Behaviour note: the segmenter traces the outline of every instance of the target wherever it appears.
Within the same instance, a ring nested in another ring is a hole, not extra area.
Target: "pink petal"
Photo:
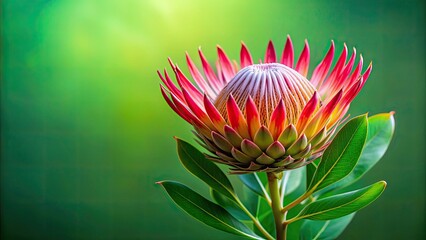
[[[285,65],[291,68],[293,68],[294,58],[294,51],[292,42],[290,37],[288,34],[286,42],[282,55],[280,62]]]
[[[204,106],[207,113],[211,121],[215,127],[220,133],[224,134],[224,127],[226,124],[226,122],[222,115],[221,115],[217,109],[210,101],[207,97],[208,96],[204,95]]]
[[[276,61],[276,55],[274,47],[273,42],[270,40],[268,44],[264,59],[265,63],[275,63]]]
[[[343,98],[341,102],[341,104],[346,105],[348,104],[354,99],[361,89],[361,86],[362,88],[364,82],[365,82],[361,76],[358,81],[349,88],[348,91],[344,92]]]
[[[221,47],[218,44],[217,48],[219,59],[220,65],[224,76],[225,82],[227,82],[235,76],[235,70],[231,62]]]
[[[353,67],[355,61],[356,53],[356,49],[354,48],[350,59],[341,72],[337,77],[337,78],[332,86],[330,86],[330,90],[327,90],[331,93],[329,95],[331,96],[335,94],[335,92],[344,87],[344,85],[349,83],[349,79],[348,78]]]
[[[332,86],[336,85],[338,80],[339,80],[338,77],[340,74],[342,70],[345,65],[348,52],[346,44],[344,44],[344,47],[342,52],[335,66],[331,72],[325,85],[332,87]]]
[[[329,128],[334,124],[345,114],[349,107],[352,101],[360,91],[364,81],[363,81],[362,77],[361,77],[358,82],[357,82],[351,86],[349,90],[344,93],[342,98],[336,107],[331,115],[331,120],[327,124],[327,128]]]
[[[342,90],[340,90],[329,102],[316,113],[314,118],[310,121],[305,131],[305,133],[308,137],[309,138],[313,136],[318,130],[323,128],[328,122],[331,116],[331,115],[335,110],[338,104],[342,97]]]
[[[243,115],[240,110],[233,97],[230,95],[227,102],[227,110],[229,122],[232,127],[244,138],[249,138],[248,127]]]
[[[364,83],[366,82],[369,77],[371,73],[372,69],[372,63],[370,63],[367,69],[364,73],[363,75]]]
[[[192,122],[190,117],[183,114],[177,109],[175,105],[169,98],[166,92],[167,91],[160,83],[160,88],[162,95],[166,101],[169,106],[181,117],[186,121],[190,123]]]
[[[316,110],[319,103],[319,97],[317,92],[315,92],[312,97],[305,106],[301,113],[297,123],[296,126],[296,128],[300,135],[301,132],[302,133],[306,126],[309,120]]]
[[[187,105],[191,110],[194,115],[199,119],[206,125],[211,129],[215,127],[213,125],[211,122],[209,117],[208,116],[192,98],[185,89],[182,89],[183,94],[185,98]]]
[[[215,63],[216,67],[216,71],[218,79],[218,80],[223,87],[225,85],[227,81],[226,78],[223,73],[221,65],[219,59],[217,59]]]
[[[194,98],[197,102],[201,103],[202,101],[203,96],[200,92],[187,78],[180,69],[180,68],[176,66],[175,71],[176,76],[179,86],[180,84],[181,89],[184,89],[188,91],[192,98]]]
[[[306,77],[308,72],[309,67],[310,55],[309,45],[306,39],[305,41],[305,45],[300,56],[295,69],[297,71],[302,75]]]
[[[272,111],[269,127],[269,131],[270,131],[272,135],[274,140],[278,139],[278,138],[284,129],[285,125],[286,115],[286,113],[284,105],[283,100],[281,99],[273,112]]]
[[[347,81],[347,84],[345,84],[347,87],[345,87],[345,90],[349,87],[352,86],[359,77],[363,66],[363,59],[362,55],[360,55],[360,59],[358,64],[354,71],[350,76]]]
[[[193,114],[183,102],[178,99],[172,94],[170,94],[173,102],[179,112],[183,115],[190,119],[190,124],[195,124],[201,128],[202,129],[208,130],[209,128],[203,123],[198,119],[198,117]]]
[[[195,81],[205,93],[211,97],[216,97],[217,95],[217,93],[212,90],[212,89],[207,83],[204,78],[201,74],[198,69],[193,62],[188,53],[186,53],[186,59],[189,70],[191,74]]]
[[[325,121],[332,113],[341,99],[342,99],[343,93],[341,89],[325,106],[321,114],[320,125],[322,127]]]
[[[242,41],[241,43],[240,58],[240,62],[241,68],[243,68],[250,65],[253,65],[253,60],[251,55],[246,46]]]
[[[250,134],[250,135],[252,138],[253,139],[256,133],[260,127],[260,117],[256,106],[254,102],[251,97],[252,96],[249,96],[246,103],[246,110],[247,122]]]
[[[168,57],[168,61],[173,70],[175,69],[175,65],[171,59],[172,58]]]
[[[182,92],[180,91],[170,79],[168,75],[166,70],[164,70],[164,75],[165,75],[164,79],[163,77],[159,71],[157,71],[158,74],[163,83],[165,84],[168,89],[180,99],[182,100],[184,99],[183,96]]]
[[[312,75],[311,79],[311,83],[318,89],[322,84],[331,66],[333,60],[335,48],[334,41],[332,41],[331,44],[330,48],[323,60],[321,62],[315,69]]]
[[[220,92],[223,86],[222,83],[220,83],[212,68],[206,59],[200,48],[198,50],[200,58],[202,62],[203,70],[211,86],[215,91],[216,92]]]

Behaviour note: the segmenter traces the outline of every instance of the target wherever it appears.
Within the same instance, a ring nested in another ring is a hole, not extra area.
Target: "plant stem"
[[[252,219],[253,223],[258,229],[268,240],[272,240],[274,239],[264,228],[261,224],[256,217],[253,216],[250,212],[244,205],[237,196],[234,196],[237,202],[244,212]]]
[[[295,206],[300,203],[304,200],[310,196],[311,196],[312,192],[310,191],[305,193],[295,200],[283,208],[282,209],[281,211],[284,213],[286,212]]]
[[[278,182],[278,178],[275,173],[268,173],[268,181],[270,193],[272,210],[274,217],[276,229],[276,239],[279,240],[285,240],[286,238],[284,231],[283,223],[284,219],[284,215],[281,211],[282,207],[282,203],[280,195],[279,187]]]
[[[287,230],[288,225],[285,221],[282,226],[283,230],[283,240],[286,240]]]

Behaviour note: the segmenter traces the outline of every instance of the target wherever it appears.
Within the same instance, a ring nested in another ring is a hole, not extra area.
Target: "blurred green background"
[[[220,44],[231,58],[238,58],[241,39],[247,44],[255,59],[263,57],[268,40],[272,39],[281,52],[287,34],[291,35],[297,54],[302,50],[304,38],[309,38],[313,63],[317,64],[334,38],[339,54],[345,41],[349,47],[355,46],[367,62],[374,62],[373,74],[351,107],[351,114],[396,111],[396,132],[390,148],[384,158],[362,181],[364,185],[383,179],[388,180],[388,188],[380,199],[357,215],[340,239],[425,239],[425,52],[425,1],[290,1],[218,0],[214,1],[132,0],[121,1],[105,0],[2,0],[1,91],[1,236],[5,239],[239,239],[231,235],[214,230],[194,220],[177,208],[154,182],[164,179],[176,179],[199,189],[204,189],[202,184],[179,165],[172,135],[191,140],[190,126],[169,109],[161,96],[156,70],[166,68],[168,55],[186,71],[184,54],[187,50],[194,58],[199,45],[210,59],[216,59],[215,44]]]

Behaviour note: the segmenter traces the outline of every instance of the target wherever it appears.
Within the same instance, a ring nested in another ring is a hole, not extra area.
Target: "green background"
[[[340,239],[425,239],[425,68],[425,1],[241,1],[219,0],[214,1],[130,0],[123,1],[67,0],[60,1],[22,0],[2,0],[1,91],[1,237],[8,239],[239,239],[231,235],[214,230],[194,220],[177,208],[154,182],[165,179],[176,179],[206,193],[201,182],[186,172],[177,159],[173,135],[192,140],[191,127],[172,112],[161,97],[156,69],[168,68],[168,55],[186,71],[184,54],[187,50],[195,59],[198,46],[202,46],[209,59],[216,59],[215,44],[220,44],[232,59],[238,58],[241,39],[247,44],[255,59],[263,57],[268,40],[272,39],[281,52],[287,34],[291,35],[297,54],[302,50],[304,38],[309,39],[313,64],[317,64],[328,48],[330,40],[334,38],[339,54],[344,42],[361,52],[366,63],[373,61],[373,72],[365,86],[352,105],[351,115],[396,111],[396,132],[390,148],[380,163],[362,180],[361,186],[383,179],[388,180],[388,188],[380,199],[357,215]]]

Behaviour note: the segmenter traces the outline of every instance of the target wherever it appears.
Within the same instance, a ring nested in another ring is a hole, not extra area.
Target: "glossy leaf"
[[[309,184],[310,184],[315,173],[317,169],[320,159],[316,159],[311,163],[307,165],[306,166],[306,187],[308,190]]]
[[[354,217],[355,213],[353,213],[336,219],[323,221],[313,220],[305,220],[300,229],[300,240],[332,240],[337,239],[349,224]]]
[[[327,220],[341,217],[350,214],[359,210],[365,207],[371,203],[379,197],[384,190],[386,186],[386,182],[381,181],[367,187],[357,190],[321,199],[311,203],[306,206],[299,214],[295,219]]]
[[[266,184],[267,181],[266,176],[262,176],[265,174],[259,173],[253,173],[249,174],[244,174],[238,175],[239,178],[243,183],[246,186],[251,190],[257,194],[263,197],[265,197],[264,193],[262,189]]]
[[[257,208],[256,217],[261,223],[264,228],[273,236],[275,236],[275,225],[274,218],[271,207],[270,206],[264,198],[258,198],[258,203]],[[259,231],[255,229],[255,232],[260,235],[261,234]]]
[[[243,185],[242,188],[243,197],[242,201],[244,205],[249,211],[251,214],[255,216],[257,212],[258,200],[261,197],[245,185]]]
[[[280,184],[286,184],[285,193],[285,195],[287,195],[295,191],[300,185],[304,176],[303,171],[305,171],[304,168],[298,168],[293,170],[284,172],[284,176],[282,178],[282,183]]]
[[[248,216],[241,208],[237,203],[231,200],[222,194],[218,192],[211,188],[210,187],[210,192],[211,196],[215,202],[224,208],[235,217],[240,220],[251,220]]]
[[[390,143],[394,133],[395,123],[393,113],[384,113],[369,117],[368,122],[368,133],[366,143],[362,153],[358,162],[353,171],[347,176],[336,184],[333,188],[340,188],[349,185],[358,180],[367,172],[382,158],[386,151]]]
[[[314,192],[324,188],[338,181],[348,175],[353,169],[357,163],[363,149],[367,135],[367,115],[361,115],[350,120],[338,133],[332,142],[325,151],[322,157],[308,190],[314,191]]]
[[[166,191],[175,203],[191,216],[211,227],[230,233],[254,239],[262,239],[254,234],[253,231],[234,217],[222,207],[208,200],[186,186],[180,183],[172,181],[164,181],[159,183]]]
[[[221,193],[231,199],[235,199],[234,196],[234,191],[232,186],[229,180],[219,167],[205,157],[205,155],[188,143],[180,139],[176,139],[177,141],[177,145],[179,158],[181,162],[187,170],[202,180],[215,190]]]

